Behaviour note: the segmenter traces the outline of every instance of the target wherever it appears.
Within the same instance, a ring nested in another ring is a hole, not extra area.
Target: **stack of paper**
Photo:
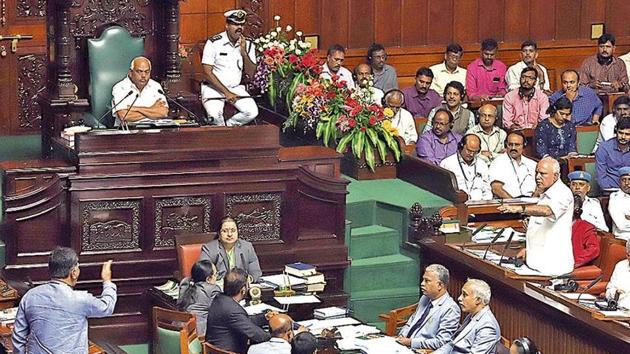
[[[244,308],[248,314],[249,315],[255,315],[263,313],[268,311],[272,311],[280,313],[285,312],[285,311],[270,305],[263,303],[262,303],[255,305],[245,306]]]
[[[384,336],[382,337],[374,338],[366,340],[362,340],[359,338],[355,338],[355,344],[363,353],[370,354],[378,354],[389,353],[387,354],[406,353],[413,354],[414,352],[410,349],[396,342],[395,338],[391,337]]]
[[[328,308],[323,308],[314,310],[314,317],[317,319],[328,319],[341,318],[346,317],[348,311],[344,308],[338,307],[326,307]]]

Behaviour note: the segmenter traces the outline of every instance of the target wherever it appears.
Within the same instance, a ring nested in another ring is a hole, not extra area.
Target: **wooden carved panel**
[[[140,201],[128,200],[115,200],[111,201],[97,201],[81,202],[81,222],[82,226],[81,251],[98,251],[107,252],[125,250],[139,250],[140,217]]]
[[[81,12],[73,15],[72,19],[71,34],[76,37],[92,37],[96,36],[98,28],[106,24],[115,23],[124,27],[134,36],[143,36],[153,33],[153,28],[152,21],[141,11],[141,7],[147,7],[149,0],[83,0],[88,2],[83,7]],[[73,6],[79,6],[74,3]]]
[[[18,79],[17,92],[19,112],[18,114],[19,128],[22,130],[31,130],[40,129],[41,119],[41,110],[36,98],[45,89],[47,72],[47,61],[45,55],[31,55],[20,56],[17,61],[18,67]]]
[[[239,233],[239,237],[251,242],[280,240],[280,229],[281,193],[255,193],[251,194],[234,194],[226,196],[226,214],[235,219],[238,225]]]
[[[18,0],[16,4],[16,13],[17,17],[44,17],[46,14],[46,0]]]
[[[174,235],[184,232],[189,233],[205,233],[211,231],[210,219],[211,207],[211,197],[177,197],[173,198],[161,198],[156,201],[155,212],[155,226],[154,247],[174,247]]]
[[[263,34],[263,29],[264,23],[263,19],[264,15],[264,1],[260,0],[245,0],[241,1],[243,9],[247,12],[246,23],[245,27],[246,35],[253,38],[258,37]]]

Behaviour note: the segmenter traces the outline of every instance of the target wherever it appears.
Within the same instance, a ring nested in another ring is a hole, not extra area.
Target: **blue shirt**
[[[544,119],[537,127],[535,133],[535,143],[536,155],[540,158],[548,155],[554,158],[565,156],[571,152],[576,152],[576,130],[575,125],[571,122],[565,123],[563,127],[558,128],[551,123],[548,119]]]
[[[618,146],[617,138],[613,138],[603,142],[599,145],[595,154],[596,164],[596,173],[598,185],[603,189],[619,188],[619,169],[626,166],[630,166],[630,151],[626,152],[621,151]]]
[[[68,285],[58,280],[53,280],[28,291],[21,300],[19,305],[12,336],[14,353],[45,354],[88,353],[88,317],[104,317],[112,314],[117,300],[116,285],[111,282],[103,282],[103,290],[100,297],[96,297],[85,291],[77,291]]]
[[[572,123],[576,125],[585,125],[591,123],[593,115],[596,115],[602,116],[603,106],[602,102],[594,90],[589,87],[583,86],[579,86],[577,95],[572,102],[573,106],[572,111]],[[563,91],[561,90],[552,94],[549,99],[551,106],[559,98],[565,95]]]
[[[437,135],[431,130],[422,134],[419,139],[416,146],[416,151],[419,158],[433,164],[439,165],[443,159],[456,153],[459,141],[462,139],[462,136],[449,130],[447,134],[448,139],[446,143],[442,143]]]

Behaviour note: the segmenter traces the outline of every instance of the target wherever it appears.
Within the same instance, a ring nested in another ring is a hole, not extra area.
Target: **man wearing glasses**
[[[497,198],[508,199],[523,196],[529,197],[533,195],[536,189],[535,173],[536,167],[536,162],[522,155],[525,144],[525,136],[520,132],[517,131],[509,133],[506,139],[506,152],[495,158],[491,165],[489,170],[492,192]]]
[[[461,83],[465,88],[467,70],[459,66],[459,63],[463,54],[463,49],[458,43],[451,43],[446,48],[443,62],[432,66],[430,68],[434,74],[434,78],[431,87],[434,90],[439,93],[444,92],[447,84],[452,81],[456,81]]]
[[[86,291],[78,291],[73,289],[77,283],[80,272],[77,253],[69,248],[59,247],[51,252],[48,264],[51,281],[29,290],[20,301],[13,331],[12,340],[15,353],[88,353],[88,317],[103,317],[112,315],[117,300],[116,285],[112,283],[111,260],[104,263],[101,272],[101,277],[103,281],[103,290],[100,296],[96,297]]]
[[[507,93],[503,105],[503,125],[506,130],[524,129],[529,128],[533,129],[537,127],[538,123],[548,117],[546,112],[549,106],[549,102],[548,98],[535,84],[538,77],[538,71],[532,67],[526,67],[522,72],[520,78],[520,87]]]

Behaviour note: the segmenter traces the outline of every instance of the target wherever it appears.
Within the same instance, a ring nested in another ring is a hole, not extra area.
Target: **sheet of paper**
[[[299,322],[299,324],[307,328],[315,334],[326,328],[330,328],[335,327],[339,328],[343,326],[356,325],[361,323],[357,320],[350,317],[335,319],[324,320],[320,320],[316,319],[303,321]]]
[[[244,307],[249,316],[263,313],[267,311],[273,311],[281,313],[286,311],[282,310],[278,308],[264,303],[260,303],[260,304],[248,306]]]
[[[526,264],[522,266],[513,270],[516,274],[526,276],[550,276],[549,274],[545,274],[540,272],[540,271],[529,268]]]
[[[600,310],[599,312],[606,317],[626,317],[630,318],[630,311],[621,310],[611,311],[602,311]]]
[[[577,293],[564,293],[560,293],[563,297],[568,298],[573,300],[577,300],[579,296],[581,302],[582,301],[594,301],[596,298],[596,296],[589,294],[583,293],[585,294]]]
[[[291,286],[305,284],[306,280],[294,276],[282,274],[263,276],[260,279],[265,282],[277,285],[278,286],[287,285],[287,280]]]
[[[396,342],[395,339],[396,338],[384,336],[382,337],[366,340],[355,339],[356,346],[360,348],[363,353],[369,354],[396,353],[413,354],[414,352],[410,349]]]
[[[316,303],[320,303],[321,302],[316,296],[312,295],[295,295],[297,296],[283,297],[274,297],[275,300],[279,303],[283,305],[300,304]]]
[[[355,326],[346,326],[338,327],[339,332],[344,339],[355,338],[359,336],[363,336],[369,334],[381,333],[377,327],[366,325],[357,325]]]

